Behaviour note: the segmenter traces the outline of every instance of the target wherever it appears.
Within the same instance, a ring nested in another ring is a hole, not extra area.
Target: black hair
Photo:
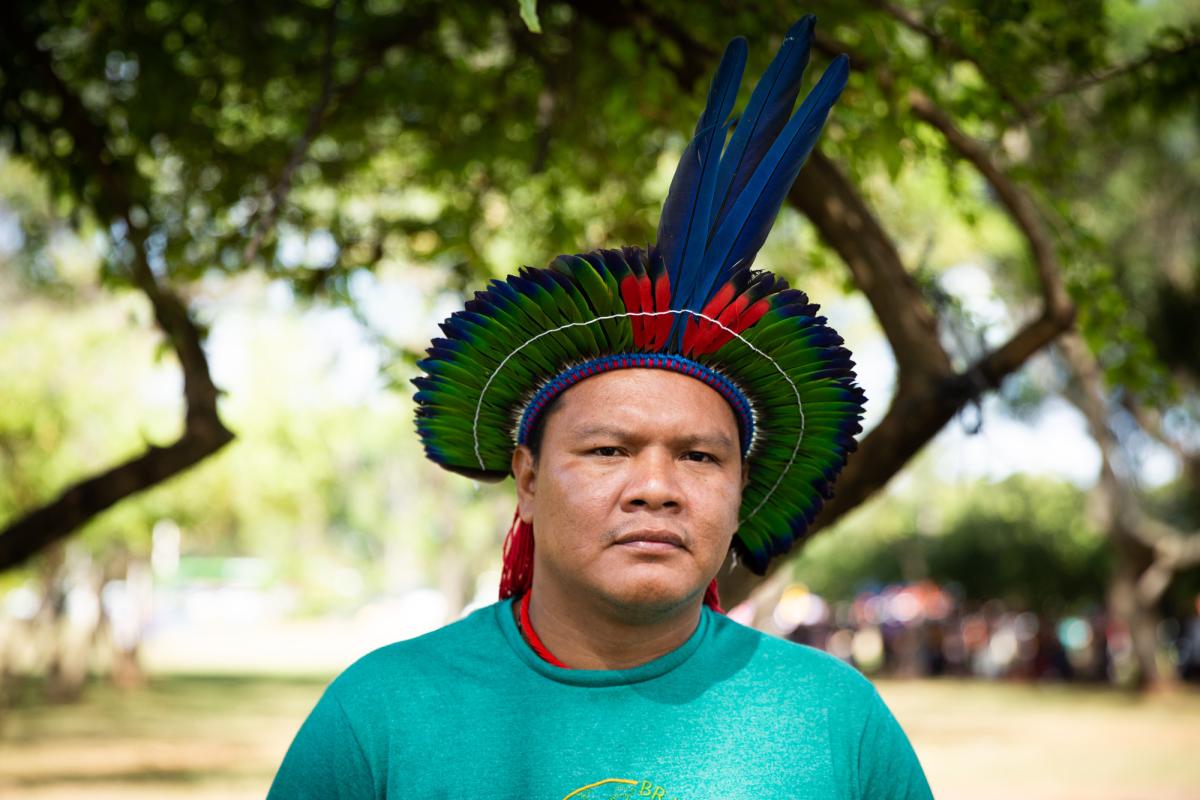
[[[539,459],[544,436],[545,427],[549,420],[561,405],[561,399],[565,393],[560,393],[552,399],[550,403],[544,407],[535,420],[527,435],[526,444],[530,449],[535,465]]]

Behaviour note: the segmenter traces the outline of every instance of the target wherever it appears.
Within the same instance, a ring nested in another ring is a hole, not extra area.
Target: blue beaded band
[[[729,403],[740,423],[742,454],[748,453],[754,438],[754,421],[752,405],[744,392],[726,377],[707,366],[679,355],[656,353],[629,353],[596,358],[571,367],[546,382],[535,394],[522,413],[517,433],[517,444],[525,444],[529,433],[543,410],[560,394],[583,379],[609,371],[628,368],[657,368],[676,372],[699,380],[715,390]]]

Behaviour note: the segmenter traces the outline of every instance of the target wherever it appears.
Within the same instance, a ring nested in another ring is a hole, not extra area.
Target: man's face
[[[561,395],[558,408],[545,421],[540,455],[535,465],[528,448],[519,448],[513,459],[522,519],[533,522],[535,534],[534,589],[642,616],[664,614],[698,600],[724,559],[737,524],[744,477],[735,415],[723,398],[698,380],[664,370],[627,368],[588,378]]]

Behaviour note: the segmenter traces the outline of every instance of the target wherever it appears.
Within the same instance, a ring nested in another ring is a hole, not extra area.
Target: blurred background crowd
[[[1009,610],[1002,601],[994,600],[978,605],[960,604],[955,587],[924,583],[884,587],[833,607],[801,585],[787,588],[775,612],[775,623],[792,640],[826,650],[867,673],[909,677],[972,677],[990,679],[1081,681],[1129,685],[1138,669],[1129,629],[1097,607],[1078,615],[1047,617],[1034,612]],[[1156,630],[1161,668],[1186,681],[1200,682],[1200,616],[1163,619]]]

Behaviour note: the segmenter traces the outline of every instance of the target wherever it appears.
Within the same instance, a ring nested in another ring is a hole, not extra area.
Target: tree
[[[348,278],[390,259],[441,265],[450,287],[465,287],[539,255],[650,239],[668,170],[701,102],[704,82],[730,29],[748,35],[759,67],[794,11],[766,0],[727,7],[667,2],[542,3],[540,35],[525,26],[515,3],[493,8],[420,2],[258,3],[89,0],[63,4],[9,3],[0,20],[0,134],[7,147],[48,177],[64,209],[105,233],[104,280],[144,292],[185,377],[186,421],[180,438],[71,486],[7,524],[0,536],[0,569],[18,563],[109,506],[205,458],[229,441],[203,350],[203,329],[184,301],[190,283],[252,269],[288,280],[298,293],[355,303]],[[1093,345],[1117,324],[1138,342],[1145,338],[1096,253],[1095,238],[1113,233],[1080,229],[1061,190],[1088,165],[1077,130],[1101,122],[1090,104],[1131,81],[1168,88],[1196,64],[1196,19],[1183,2],[1144,12],[1136,39],[1117,28],[1117,6],[952,1],[930,10],[875,0],[853,5],[817,3],[820,55],[849,52],[855,72],[823,140],[788,199],[820,235],[805,261],[846,265],[849,283],[866,297],[895,355],[898,379],[887,412],[863,440],[812,532],[826,527],[879,490],[950,420],[994,389],[1072,325],[1078,303],[1083,333]],[[1018,252],[985,253],[1015,300],[1036,305],[995,345],[965,348],[951,343],[934,276],[943,263],[925,263],[911,236],[936,244],[940,230],[905,231],[905,213],[881,206],[882,186],[912,170],[938,171],[959,206],[954,228],[969,233],[981,219],[1005,218],[1024,246]],[[288,236],[329,241],[328,255],[289,266],[278,249]],[[737,571],[722,583],[728,599],[744,597],[756,581]],[[1154,110],[1138,93],[1114,113],[1129,120]],[[1145,358],[1133,348],[1105,368],[1114,376]],[[1157,30],[1144,21],[1169,11],[1177,24]],[[811,278],[811,272],[784,264],[782,273]]]
[[[1197,282],[1200,278],[1196,221],[1187,211],[1200,196],[1200,174],[1196,169],[1200,138],[1196,108],[1200,61],[1194,22],[1166,7],[1153,21],[1162,31],[1145,49],[1134,46],[1135,33],[1150,22],[1114,7],[1114,45],[1121,61],[1064,87],[1084,90],[1086,103],[1065,105],[1061,112],[1077,143],[1070,173],[1043,172],[1042,186],[1056,199],[1081,251],[1097,265],[1085,278],[1093,301],[1081,306],[1083,336],[1066,336],[1058,349],[1064,370],[1057,390],[1069,398],[1082,412],[1103,459],[1096,491],[1116,560],[1109,595],[1110,612],[1129,628],[1143,681],[1150,685],[1169,682],[1157,659],[1158,624],[1163,597],[1177,574],[1200,565],[1200,518],[1192,512],[1170,514],[1143,487],[1141,459],[1152,444],[1171,453],[1180,466],[1179,490],[1186,496],[1200,490],[1200,366],[1193,348],[1182,344],[1196,339]],[[1109,309],[1130,309],[1116,318]]]
[[[830,601],[851,601],[869,584],[912,582],[930,580],[942,586],[954,585],[963,603],[976,608],[991,600],[1002,600],[1012,609],[1035,612],[1051,620],[1067,613],[1084,613],[1102,605],[1111,565],[1103,534],[1078,510],[1084,504],[1084,492],[1074,486],[1040,477],[1015,475],[998,482],[982,481],[885,496],[839,524],[836,534],[819,537],[796,560],[794,577]]]

